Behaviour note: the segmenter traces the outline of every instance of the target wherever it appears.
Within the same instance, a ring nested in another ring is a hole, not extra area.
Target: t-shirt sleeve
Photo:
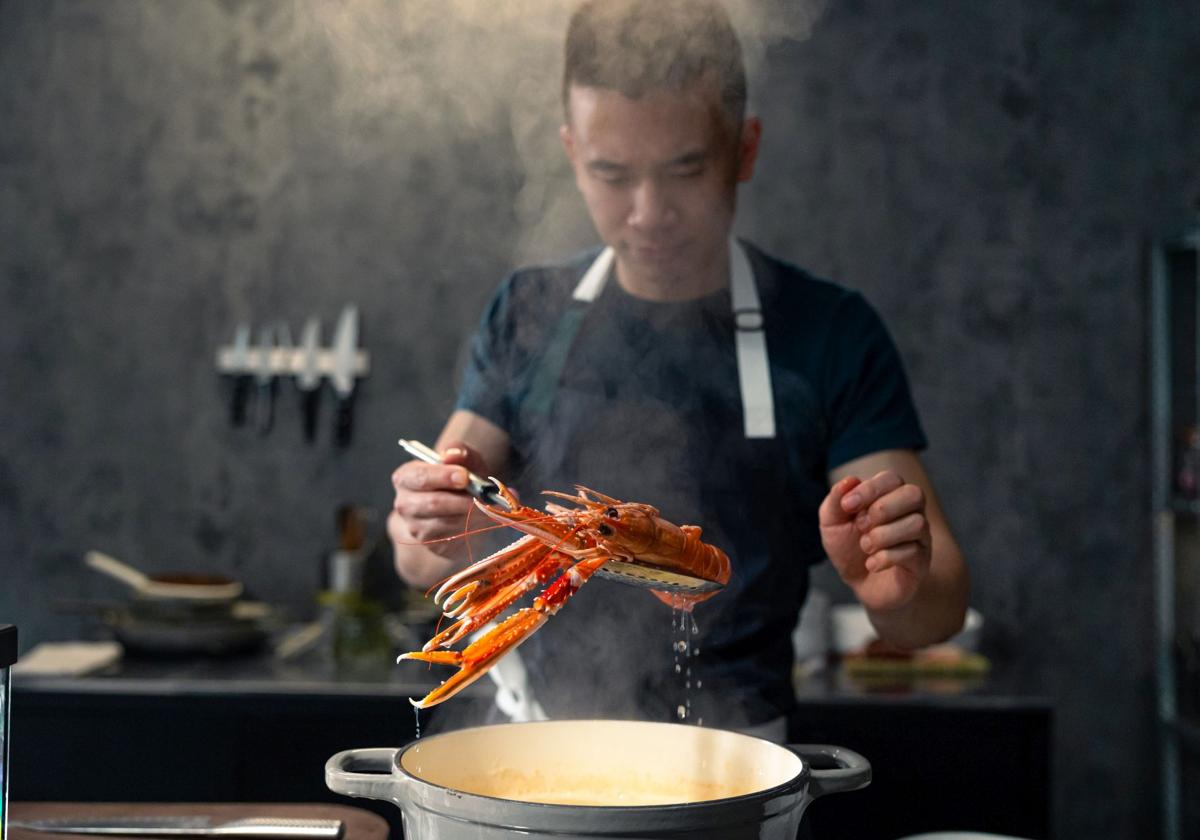
[[[513,418],[512,387],[514,370],[514,277],[510,276],[502,283],[485,309],[475,332],[469,341],[467,357],[455,409],[470,411],[487,419],[503,429],[510,429]]]
[[[830,432],[827,465],[830,469],[862,456],[889,449],[924,449],[927,444],[912,398],[906,374],[898,351],[881,318],[859,293],[848,293],[835,310],[832,326],[832,356],[827,364]]]

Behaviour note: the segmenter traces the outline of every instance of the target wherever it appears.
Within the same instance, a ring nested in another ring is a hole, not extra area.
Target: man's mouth
[[[684,251],[683,243],[631,243],[630,248],[636,258],[643,261],[658,262],[676,258]]]

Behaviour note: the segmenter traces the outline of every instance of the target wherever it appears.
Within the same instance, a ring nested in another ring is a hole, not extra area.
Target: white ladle
[[[242,594],[243,588],[241,582],[233,581],[221,583],[176,583],[159,581],[103,552],[93,550],[86,553],[85,561],[88,566],[100,572],[123,582],[141,596],[150,598],[175,599],[197,601],[224,601],[236,599]]]

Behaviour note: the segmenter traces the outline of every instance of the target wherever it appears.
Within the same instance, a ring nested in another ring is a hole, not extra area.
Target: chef
[[[926,444],[899,355],[880,318],[861,295],[808,273],[732,236],[738,186],[753,176],[763,125],[746,111],[746,80],[740,45],[724,10],[713,0],[589,0],[576,9],[566,33],[561,143],[603,246],[562,262],[522,268],[503,280],[474,335],[458,403],[436,443],[445,464],[406,462],[392,475],[396,498],[387,524],[401,578],[426,589],[469,562],[464,540],[419,544],[461,532],[472,499],[463,492],[468,472],[498,476],[536,507],[538,491],[585,485],[619,499],[652,504],[675,524],[693,524],[731,557],[732,579],[720,594],[698,605],[685,628],[650,593],[596,577],[519,649],[536,702],[551,717],[615,717],[702,722],[784,740],[786,716],[793,705],[791,632],[807,593],[810,566],[827,558],[866,609],[880,638],[906,650],[946,639],[962,626],[967,601],[968,573],[918,453]]]

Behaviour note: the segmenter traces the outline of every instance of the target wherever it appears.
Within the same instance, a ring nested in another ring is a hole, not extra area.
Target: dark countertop
[[[268,654],[221,657],[165,659],[126,657],[103,670],[82,676],[37,675],[15,672],[12,690],[19,692],[90,694],[129,694],[151,696],[211,695],[302,696],[381,698],[388,699],[423,696],[451,671],[447,668],[408,661],[394,664],[386,660],[368,667],[338,668],[331,663],[315,660],[280,661]],[[466,696],[491,696],[490,684],[482,680],[463,691]]]
[[[932,676],[869,682],[850,677],[839,667],[834,665],[795,679],[796,696],[800,707],[827,704],[870,706],[893,706],[966,709],[975,708],[1002,711],[1006,709],[1053,709],[1054,701],[1048,691],[1024,678],[1016,667],[993,666],[987,675],[971,677],[947,676]]]
[[[13,688],[16,693],[163,696],[244,696],[393,699],[423,696],[449,673],[449,669],[417,662],[392,663],[389,659],[354,669],[335,668],[331,662],[313,657],[285,662],[264,654],[221,658],[159,659],[126,658],[101,671],[84,676],[57,676],[14,673]],[[1013,668],[994,668],[985,677],[902,680],[869,686],[848,677],[836,666],[797,677],[796,688],[799,705],[888,705],[961,708],[1050,708],[1053,704],[1047,692],[1024,683]],[[491,681],[483,678],[463,691],[463,697],[489,699],[494,690]]]

